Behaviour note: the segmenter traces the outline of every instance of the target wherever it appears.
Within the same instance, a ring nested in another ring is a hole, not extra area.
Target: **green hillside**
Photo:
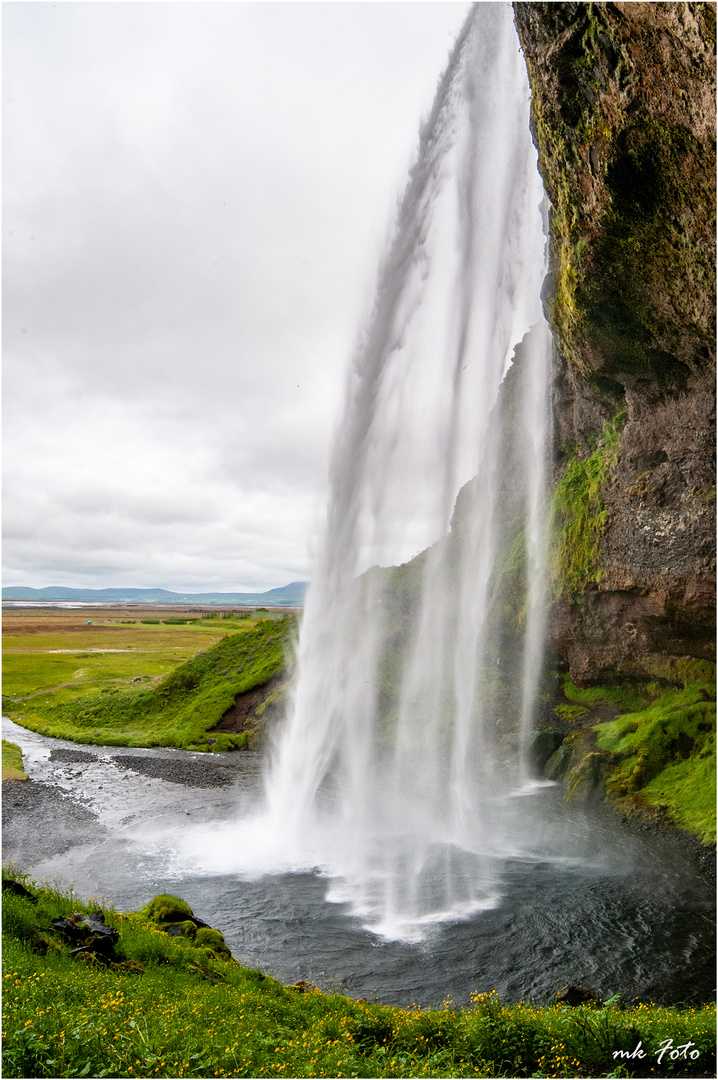
[[[248,743],[247,733],[216,736],[210,744],[207,734],[233,705],[237,696],[263,686],[285,670],[294,618],[261,619],[248,629],[228,634],[217,643],[175,667],[150,687],[141,680],[135,685],[109,686],[89,694],[74,695],[58,701],[51,696],[31,696],[20,701],[4,699],[4,709],[15,722],[45,735],[86,743],[143,747],[166,746],[197,750],[224,750],[240,748]],[[104,663],[114,662],[111,655]]]

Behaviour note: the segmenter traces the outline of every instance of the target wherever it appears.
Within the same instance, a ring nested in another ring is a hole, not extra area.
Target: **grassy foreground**
[[[503,1005],[494,994],[476,995],[471,1008],[455,1010],[448,1001],[441,1010],[404,1009],[323,993],[306,983],[287,988],[258,970],[244,968],[228,955],[216,930],[196,930],[187,920],[187,907],[169,897],[158,898],[139,913],[124,915],[104,908],[105,922],[120,931],[112,960],[70,954],[71,947],[51,924],[73,913],[90,914],[98,904],[82,902],[72,894],[24,882],[32,897],[5,891],[3,907],[4,1075],[8,1077],[237,1077],[241,1076],[418,1077],[532,1077],[709,1076],[714,1068],[715,1008],[711,1006],[681,1010],[647,1004],[624,1010],[618,1004],[538,1007],[530,1003]],[[189,936],[169,937],[166,920],[174,920]]]
[[[262,686],[284,670],[294,618],[220,621],[221,633],[216,632],[218,620],[196,620],[197,626],[155,624],[112,628],[111,647],[105,647],[102,632],[92,640],[101,642],[94,653],[57,654],[57,635],[35,636],[29,645],[11,638],[12,652],[5,652],[4,665],[7,674],[3,710],[16,722],[42,734],[90,744],[137,746],[169,746],[195,750],[235,750],[247,745],[248,732],[237,735],[217,734],[210,743],[207,733],[234,704],[236,696]],[[68,674],[57,665],[75,666],[73,685],[59,684],[53,689],[47,683]],[[40,693],[28,688],[39,683],[47,687]],[[23,695],[9,693],[15,685],[23,687]],[[190,657],[173,656],[170,647]],[[173,647],[166,645],[167,638],[181,643]],[[127,630],[118,640],[116,629]],[[90,677],[82,680],[88,668]]]

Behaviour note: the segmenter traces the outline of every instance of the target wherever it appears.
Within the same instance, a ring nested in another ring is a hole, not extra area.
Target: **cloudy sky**
[[[328,461],[349,357],[371,301],[374,277],[419,130],[468,3],[72,2],[3,4],[4,477],[4,585],[155,586],[181,590],[230,589],[259,591],[309,577],[325,504]]]

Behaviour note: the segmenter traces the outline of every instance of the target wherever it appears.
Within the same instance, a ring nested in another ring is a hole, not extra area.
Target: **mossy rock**
[[[143,914],[147,915],[152,921],[160,923],[184,923],[192,918],[193,913],[189,906],[181,899],[168,894],[159,894],[143,909]]]
[[[626,411],[620,411],[604,427],[598,447],[586,458],[570,455],[564,472],[555,488],[551,510],[551,538],[549,554],[550,570],[558,596],[574,600],[587,588],[595,586],[602,580],[604,573],[601,540],[609,517],[604,498],[604,493],[615,468],[620,445],[620,434],[626,419]]]
[[[196,941],[197,945],[207,945],[211,947],[217,944],[224,944],[224,937],[220,931],[207,927],[201,927],[196,932]]]
[[[583,804],[605,796],[605,773],[608,765],[609,755],[597,749],[593,732],[589,730],[580,730],[567,736],[547,762],[544,773],[548,779],[565,781],[565,798],[567,802]]]
[[[555,707],[555,713],[557,718],[567,723],[575,723],[583,717],[588,715],[589,710],[583,706],[575,704],[561,704]]]
[[[666,655],[649,654],[641,657],[641,662],[646,671],[654,678],[664,684],[687,687],[693,683],[715,683],[716,677],[716,664],[710,661],[697,659],[687,656],[683,657]]]
[[[247,732],[243,732],[239,734],[233,734],[219,733],[213,736],[214,742],[210,749],[212,753],[230,752],[247,748],[248,739]]]
[[[530,752],[533,763],[536,768],[543,771],[563,743],[563,733],[554,729],[544,729],[534,733],[531,744]]]
[[[594,800],[603,798],[605,794],[605,787],[604,772],[606,761],[606,756],[600,752],[594,750],[578,761],[575,767],[571,769],[567,777],[566,801],[573,803],[585,804]]]
[[[572,751],[570,746],[568,740],[564,740],[551,756],[548,760],[544,767],[544,775],[548,780],[558,781],[563,779],[569,767],[572,756]]]
[[[195,941],[195,946],[210,949],[217,954],[221,956],[230,956],[231,954],[225,943],[223,935],[219,931],[209,928],[201,928],[196,932]]]

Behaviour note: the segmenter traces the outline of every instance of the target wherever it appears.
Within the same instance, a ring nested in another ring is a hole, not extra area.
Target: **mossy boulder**
[[[565,801],[580,804],[585,804],[605,796],[605,777],[609,756],[597,750],[595,736],[591,730],[581,730],[567,736],[548,760],[544,772],[549,779],[565,781]]]
[[[531,740],[530,755],[535,768],[542,771],[560,747],[564,738],[563,733],[555,729],[544,729],[535,732]]]
[[[218,733],[212,736],[208,741],[211,745],[211,752],[215,753],[236,751],[247,747],[248,739],[247,731],[237,734],[232,734]]]
[[[565,739],[554,752],[545,764],[543,773],[548,780],[559,781],[563,779],[568,769],[571,760],[572,754],[569,738]]]
[[[152,921],[159,923],[183,923],[192,918],[193,912],[187,903],[181,899],[168,894],[159,894],[143,909],[143,914],[147,915]]]
[[[196,933],[194,942],[195,946],[209,950],[217,956],[227,958],[232,955],[224,940],[223,936],[219,931],[209,928],[200,928]]]
[[[594,750],[586,753],[581,757],[572,769],[568,777],[566,796],[567,801],[574,803],[585,804],[601,798],[605,795],[605,781],[604,777],[605,763],[605,757],[599,752]]]

